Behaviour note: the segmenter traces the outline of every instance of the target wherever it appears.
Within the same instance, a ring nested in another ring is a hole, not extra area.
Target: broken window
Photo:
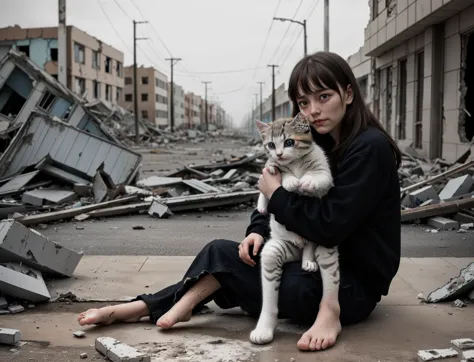
[[[415,114],[416,112],[415,121],[415,136],[414,141],[415,147],[421,149],[422,147],[422,136],[423,138],[422,129],[423,103],[424,91],[424,52],[422,51],[416,55],[417,79],[416,104]]]
[[[93,83],[93,95],[95,99],[100,99],[101,95],[100,88],[101,90],[101,86],[100,82],[94,80]]]
[[[463,140],[469,142],[474,139],[474,32],[464,39],[465,43],[464,49],[463,64],[464,66],[461,73],[462,81],[461,89],[464,95],[464,99],[462,100],[464,104],[461,108],[461,123],[462,127],[460,132]]]
[[[117,61],[116,64],[116,73],[118,77],[122,77],[123,76],[122,71],[122,65],[121,63]]]
[[[85,48],[84,46],[80,44],[75,42],[74,45],[74,56],[75,62],[82,64],[85,64]]]
[[[92,68],[95,69],[100,69],[100,54],[96,51],[92,51]]]
[[[131,85],[132,83],[132,77],[125,77],[125,85]]]
[[[24,53],[28,58],[30,54],[29,49],[30,51],[30,49],[29,45],[25,45],[21,46],[18,46],[18,51]]]
[[[105,72],[111,74],[112,72],[112,60],[111,58],[106,56],[105,61]]]
[[[408,60],[404,59],[399,61],[399,89],[398,93],[399,95],[398,103],[398,107],[399,119],[397,136],[400,141],[406,139],[406,106],[407,98],[406,100],[407,88],[407,61]]]
[[[148,119],[148,112],[147,110],[143,110],[141,111],[142,117],[142,118],[147,119]]]
[[[51,61],[58,61],[58,49],[56,48],[51,48],[50,51],[50,55]]]
[[[18,68],[15,68],[10,74],[0,91],[0,113],[4,114],[12,119],[15,119],[17,114],[19,113],[26,101],[33,88],[32,80],[30,78],[25,72]]]
[[[126,95],[125,93],[125,102],[132,102],[133,100],[133,95],[131,93],[127,93]]]
[[[78,94],[82,95],[85,91],[85,79],[83,78],[75,77],[75,92]]]
[[[116,90],[116,102],[120,102],[122,97],[122,88],[117,87]]]
[[[111,85],[106,85],[106,92],[105,97],[107,101],[112,101],[112,89]]]
[[[142,77],[142,84],[144,85],[149,84],[149,80],[148,77]]]
[[[141,96],[141,101],[143,102],[147,102],[148,100],[148,93],[142,93]]]
[[[56,97],[51,92],[47,91],[45,91],[42,98],[40,100],[38,104],[38,107],[43,110],[48,112],[50,109]]]
[[[372,20],[375,20],[377,18],[378,14],[378,1],[380,0],[372,0],[372,8],[371,6],[372,12]]]

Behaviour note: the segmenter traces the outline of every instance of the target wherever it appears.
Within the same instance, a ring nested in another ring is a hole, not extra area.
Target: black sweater
[[[266,210],[275,216],[276,221],[284,225],[287,230],[294,232],[312,242],[328,247],[339,246],[341,270],[355,275],[368,290],[378,296],[387,295],[390,284],[399,267],[401,243],[400,190],[394,154],[386,137],[375,128],[370,127],[357,136],[342,157],[337,167],[333,168],[334,186],[323,199],[299,195],[280,187],[273,193]],[[254,232],[262,235],[265,239],[269,237],[269,218],[255,210],[252,214],[250,223],[245,235]]]

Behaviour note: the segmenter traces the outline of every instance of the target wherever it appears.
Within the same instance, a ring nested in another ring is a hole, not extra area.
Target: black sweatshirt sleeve
[[[256,233],[260,235],[265,239],[269,236],[270,232],[269,223],[269,215],[264,215],[260,213],[256,208],[252,213],[250,219],[250,223],[246,230],[245,236],[247,236],[251,233]]]
[[[368,139],[356,139],[353,144],[347,151],[339,166],[338,174],[334,179],[334,185],[325,197],[318,199],[314,197],[300,195],[280,187],[274,192],[269,202],[267,209],[269,213],[274,214],[276,221],[285,225],[286,229],[293,232],[310,241],[315,242],[326,247],[333,247],[342,243],[370,214],[381,198],[388,184],[388,176],[394,162],[393,154],[389,143],[382,135]]]

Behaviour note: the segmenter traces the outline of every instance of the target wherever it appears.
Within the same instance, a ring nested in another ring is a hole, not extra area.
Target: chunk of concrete
[[[429,361],[447,358],[454,357],[458,356],[458,352],[452,348],[448,348],[450,349],[436,349],[422,350],[418,351],[418,356],[421,360],[425,361]]]
[[[474,287],[474,261],[466,267],[461,270],[458,276],[453,278],[443,286],[431,292],[425,300],[425,302],[430,303],[434,303],[442,301],[450,300],[454,300],[460,297],[465,297]]]
[[[61,190],[47,189],[38,189],[30,191],[24,193],[22,197],[22,203],[27,204],[38,206],[42,206],[46,202],[56,204],[60,204],[78,199],[76,193],[72,191]]]
[[[77,331],[72,334],[77,338],[84,338],[86,335],[87,334],[83,331]]]
[[[0,309],[3,309],[8,307],[8,303],[4,297],[0,297]]]
[[[469,192],[474,183],[474,179],[469,175],[464,175],[450,180],[439,194],[440,199],[443,200],[447,199],[465,194]]]
[[[462,350],[470,349],[474,348],[474,340],[470,338],[463,338],[459,339],[451,340],[451,343],[458,348]]]
[[[404,206],[413,208],[419,206],[423,203],[428,200],[432,200],[432,202],[439,201],[440,198],[433,186],[428,185],[422,188],[412,192],[405,197],[402,203]]]
[[[110,337],[98,337],[95,342],[95,347],[98,351],[109,359],[114,362],[121,362],[125,361],[130,362],[151,362],[151,358],[150,356],[140,352],[136,349],[130,346],[125,344],[120,341]]]
[[[41,272],[38,271],[24,265],[17,263],[0,263],[0,290],[7,295],[9,295],[24,300],[35,302],[42,302],[50,299],[50,295],[42,276]]]
[[[467,362],[474,362],[474,350],[469,350],[467,351],[463,351],[462,355],[463,359]]]
[[[169,208],[165,205],[156,200],[154,200],[151,205],[148,211],[149,215],[153,217],[166,218],[173,214],[172,213]]]
[[[157,187],[163,187],[173,185],[181,182],[183,178],[179,177],[166,177],[156,176],[152,176],[145,179],[140,180],[135,184],[139,187],[148,187],[152,188]]]
[[[3,344],[13,345],[19,342],[21,338],[21,333],[19,330],[7,328],[0,328],[0,343]]]
[[[427,224],[432,227],[437,229],[444,230],[451,230],[458,229],[459,227],[459,222],[443,217],[433,217],[428,219]]]
[[[2,220],[0,223],[0,263],[7,262],[20,262],[37,270],[42,272],[71,277],[73,273],[82,257],[82,252],[78,253],[50,240],[36,231],[25,226],[13,220]]]
[[[12,314],[16,314],[20,313],[24,311],[24,307],[20,305],[12,305],[8,307],[9,312]]]

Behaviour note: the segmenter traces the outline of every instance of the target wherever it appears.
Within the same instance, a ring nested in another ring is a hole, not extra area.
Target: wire
[[[265,67],[260,67],[258,68],[250,68],[240,69],[228,70],[209,72],[187,72],[190,74],[224,74],[237,73],[251,71],[257,69],[262,69]],[[178,72],[177,74],[179,74]]]
[[[127,49],[133,54],[133,52],[129,47],[124,41],[122,38],[122,37],[114,26],[111,20],[107,14],[100,0],[97,0],[98,3],[101,9],[107,20],[111,26],[117,36]]]

